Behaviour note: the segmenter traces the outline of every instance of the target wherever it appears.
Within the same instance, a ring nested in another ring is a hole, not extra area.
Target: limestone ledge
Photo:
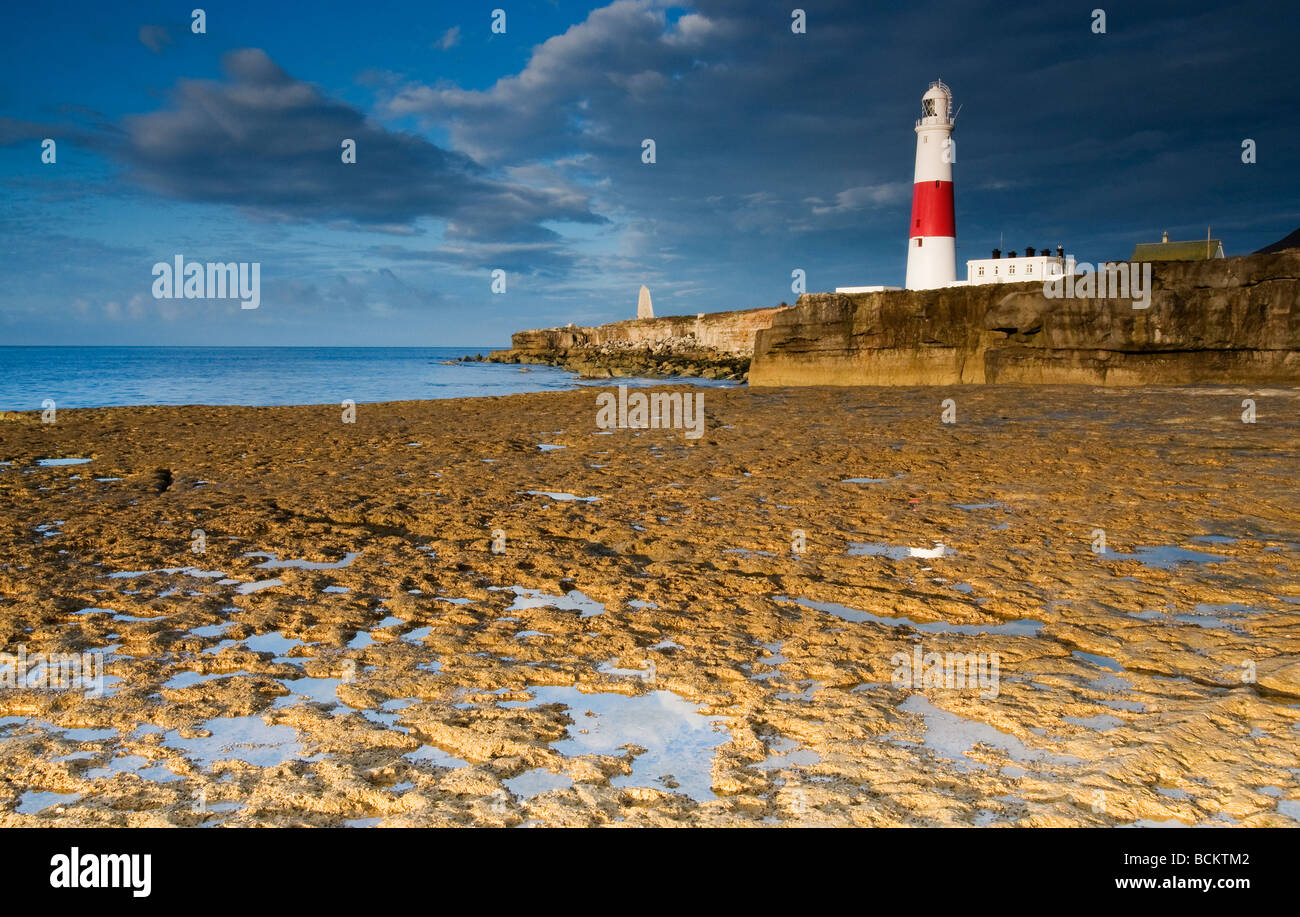
[[[595,347],[578,347],[554,351],[506,350],[493,352],[485,358],[486,362],[559,366],[590,379],[637,377],[670,377],[699,378],[742,381],[746,379],[750,361],[749,357],[697,346],[693,339],[669,339],[652,346],[624,343],[606,344]]]
[[[573,326],[522,331],[513,335],[511,349],[493,352],[486,358],[489,362],[561,366],[591,379],[637,376],[673,376],[741,380],[746,379],[756,333],[769,326],[774,316],[791,308],[783,304],[778,307],[631,320],[590,327]]]
[[[807,385],[933,385],[1005,383],[1122,385],[1231,383],[1294,384],[1300,381],[1300,248],[1281,252],[1205,262],[1153,264],[1150,307],[1135,310],[1133,300],[1120,298],[1046,298],[1041,282],[854,294],[819,293],[802,295],[795,307],[775,315],[769,328],[758,330],[749,381],[754,386]]]

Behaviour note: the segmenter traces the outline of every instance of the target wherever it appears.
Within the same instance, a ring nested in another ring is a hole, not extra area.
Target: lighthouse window
[[[1014,274],[1015,272],[1015,266],[1010,264],[1009,269],[1009,274]]]
[[[984,276],[985,271],[984,267],[979,267],[978,270],[978,276]]]
[[[1032,273],[1032,264],[1030,264],[1026,266],[1026,273]]]
[[[921,247],[922,245],[923,239],[919,238],[917,240],[917,247]]]

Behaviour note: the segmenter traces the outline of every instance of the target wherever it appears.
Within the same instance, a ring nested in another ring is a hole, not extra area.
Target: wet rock
[[[688,442],[680,429],[598,431],[591,389],[500,398],[371,405],[346,427],[332,408],[179,407],[61,411],[58,425],[6,425],[0,479],[0,637],[10,652],[105,652],[106,695],[0,686],[0,825],[334,825],[378,817],[387,825],[545,825],[917,824],[1116,825],[1140,819],[1292,825],[1280,803],[1295,800],[1300,559],[1294,423],[1240,424],[1240,389],[1090,388],[983,386],[958,391],[958,423],[943,426],[932,388],[707,389],[705,437]],[[944,670],[947,654],[998,657],[997,692],[972,684],[895,684],[899,663],[918,647]],[[604,748],[610,698],[635,705],[637,731]],[[529,798],[502,792],[506,781],[532,768],[554,775],[557,788]],[[1300,417],[1300,390],[1277,387],[1254,392],[1274,418]],[[17,810],[27,792],[57,793],[61,809]],[[94,456],[91,466],[35,466],[36,456]],[[154,470],[169,469],[177,483],[153,499]],[[641,717],[678,707],[675,732]],[[528,496],[541,490],[597,498],[593,503]],[[1105,529],[1111,551],[1092,552],[1093,529]],[[606,610],[586,618],[575,589]],[[122,479],[92,488],[87,469]],[[557,703],[539,703],[557,685],[572,690]],[[1186,552],[1160,567],[1161,545]],[[195,527],[207,533],[204,553],[192,550]],[[245,593],[240,586],[274,578],[278,585]],[[487,549],[499,528],[505,553]]]

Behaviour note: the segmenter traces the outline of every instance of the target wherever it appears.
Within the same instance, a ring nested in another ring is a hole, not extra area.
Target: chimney
[[[1017,253],[1013,250],[1008,253],[1008,257],[1012,259],[1018,258],[1017,257]]]
[[[1035,248],[1031,246],[1026,248],[1026,257],[1035,257]]]
[[[1062,245],[1057,245],[1057,258],[1064,258],[1064,251]]]
[[[999,259],[1001,256],[1001,249],[995,247],[992,251],[992,259]]]

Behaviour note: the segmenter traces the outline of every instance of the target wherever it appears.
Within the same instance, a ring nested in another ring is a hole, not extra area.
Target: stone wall
[[[1040,282],[855,294],[804,294],[793,308],[773,314],[770,327],[758,330],[749,375],[750,385],[943,385],[963,383],[1080,383],[1110,385],[1220,383],[1300,384],[1300,248],[1283,252],[1204,262],[1152,264],[1153,289],[1149,309],[1137,310],[1130,299],[1046,299]]]
[[[775,315],[794,307],[777,307],[709,313],[702,316],[668,316],[649,319],[632,319],[600,326],[541,329],[518,332],[512,336],[512,350],[523,353],[543,354],[609,345],[627,345],[651,347],[668,342],[692,339],[698,348],[736,356],[752,356],[756,332],[770,325]]]

